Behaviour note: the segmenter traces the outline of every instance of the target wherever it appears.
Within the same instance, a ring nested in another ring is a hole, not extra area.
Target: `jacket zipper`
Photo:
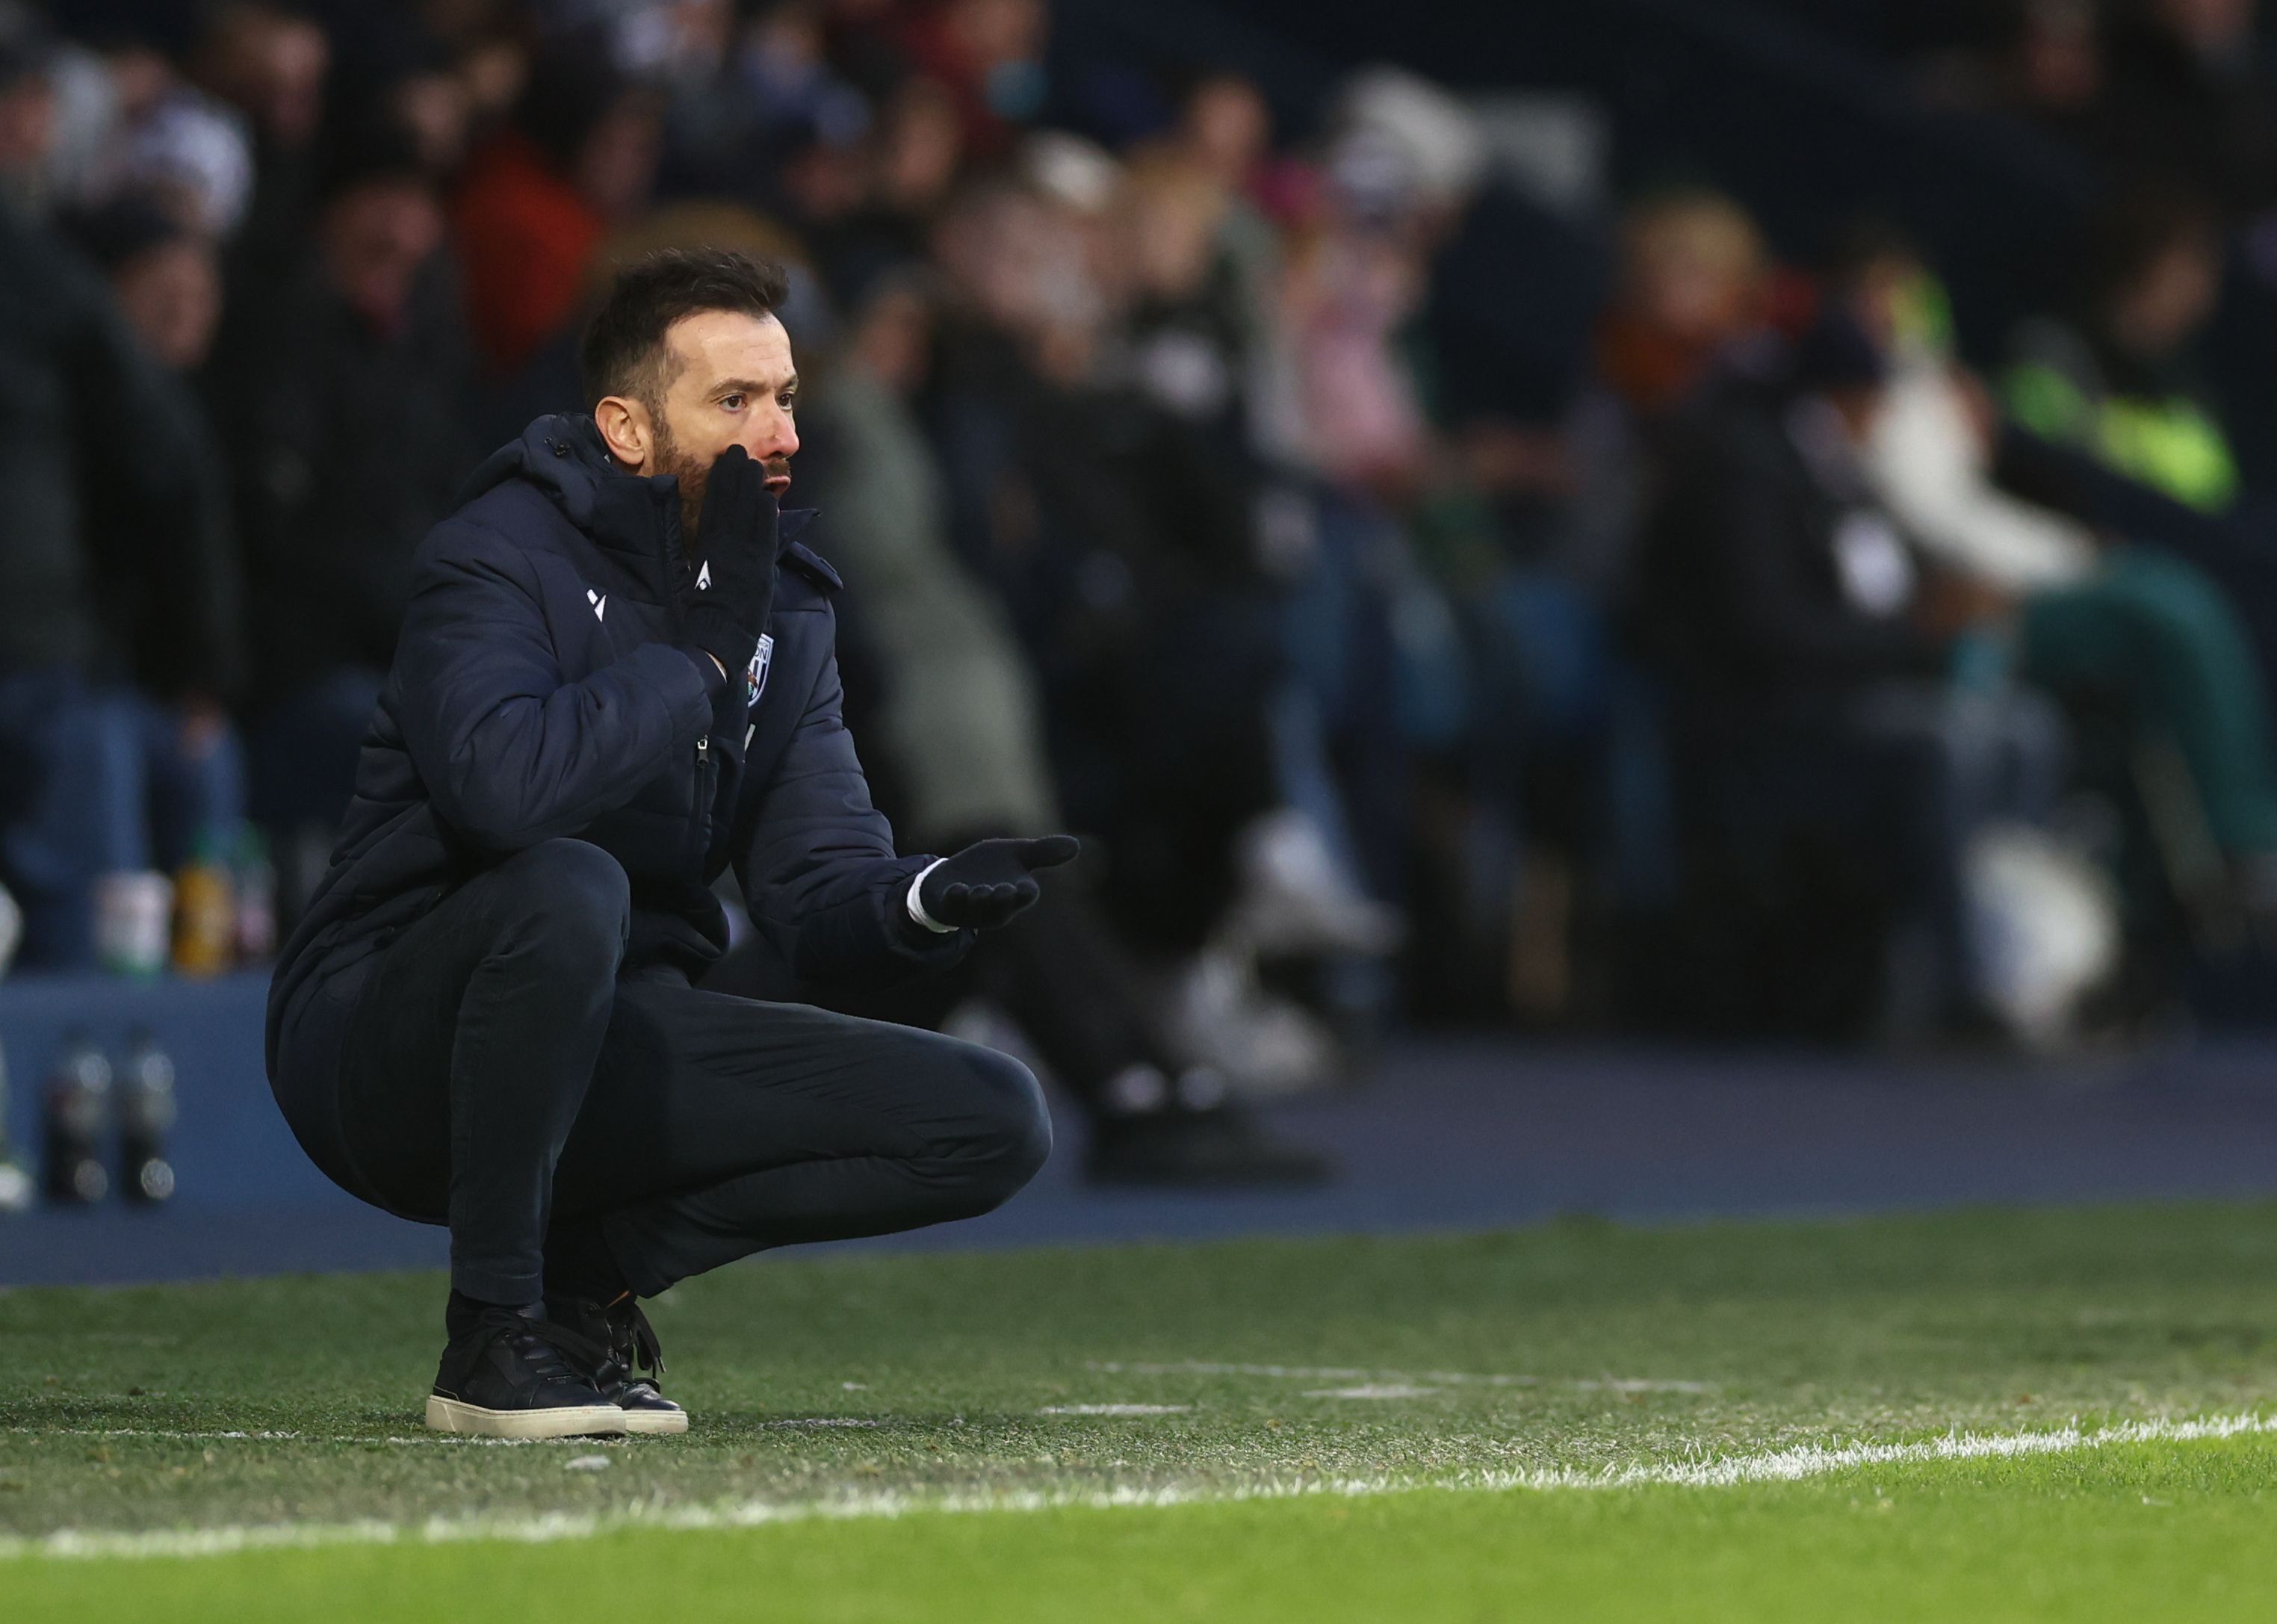
[[[694,868],[699,881],[708,856],[716,793],[713,762],[711,755],[708,733],[698,737],[696,747],[696,803],[693,824],[695,832]]]

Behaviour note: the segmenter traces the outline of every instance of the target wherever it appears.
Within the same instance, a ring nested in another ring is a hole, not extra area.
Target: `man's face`
[[[220,280],[212,248],[198,240],[180,237],[135,255],[112,272],[112,286],[120,310],[156,358],[171,370],[187,370],[200,365],[207,356],[221,303]]]
[[[668,370],[650,454],[639,473],[675,476],[680,483],[684,535],[692,538],[701,515],[704,484],[712,461],[730,446],[739,446],[765,469],[767,489],[781,500],[791,485],[789,461],[801,446],[794,418],[797,378],[787,331],[775,317],[713,310],[684,317],[667,330]]]
[[[440,210],[425,181],[413,178],[385,178],[357,185],[330,202],[320,217],[318,234],[331,285],[345,301],[382,332],[392,332],[404,322],[420,270],[442,245],[446,226]]]

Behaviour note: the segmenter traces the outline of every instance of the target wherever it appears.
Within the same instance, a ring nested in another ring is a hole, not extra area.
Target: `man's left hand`
[[[923,915],[918,923],[931,922],[936,928],[990,928],[1003,926],[1038,900],[1041,891],[1034,872],[1070,862],[1080,852],[1080,842],[1071,835],[1057,835],[1038,838],[984,840],[933,865],[917,886],[914,901]]]

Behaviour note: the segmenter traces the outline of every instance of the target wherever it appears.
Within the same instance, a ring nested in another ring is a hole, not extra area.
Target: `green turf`
[[[2277,1585],[2277,1510],[2263,1485],[2277,1477],[2277,1445],[2100,1452],[2089,1462],[1972,1469],[1953,1467],[1773,1489],[1565,1495],[1422,1493],[1341,1503],[1302,1501],[809,1524],[719,1534],[618,1533],[578,1544],[473,1544],[286,1552],[115,1565],[23,1564],[0,1573],[9,1617],[30,1622],[156,1613],[174,1621],[350,1618],[420,1624],[440,1619],[516,1618],[536,1606],[607,1619],[864,1620],[1745,1620],[1759,1624],[1826,1620],[2235,1621],[2267,1616]]]
[[[0,1294],[0,1616],[102,1616],[163,1584],[169,1617],[314,1615],[435,1618],[446,1595],[494,1610],[565,1574],[612,1610],[635,1608],[664,1574],[684,1616],[748,1616],[758,1595],[797,1618],[1414,1617],[1595,1616],[2217,1616],[2277,1579],[2277,1437],[2143,1445],[2023,1460],[1880,1465],[1788,1484],[1208,1501],[1244,1492],[1496,1482],[1832,1443],[2277,1411],[2277,1209],[2264,1207],[1970,1215],[1861,1223],[1630,1230],[1583,1222],[1483,1238],[773,1260],[684,1285],[654,1312],[697,1430],[686,1439],[504,1447],[429,1440],[415,1422],[436,1346],[439,1284],[417,1276]],[[42,1556],[49,1536],[354,1525],[398,1543],[157,1561]],[[897,1506],[914,1513],[688,1533],[639,1525]],[[928,1512],[1142,1492],[1206,1502],[1154,1509]],[[420,1543],[430,1532],[529,1531],[549,1512],[572,1544]],[[1143,1416],[1045,1413],[1107,1404],[1167,1407]]]

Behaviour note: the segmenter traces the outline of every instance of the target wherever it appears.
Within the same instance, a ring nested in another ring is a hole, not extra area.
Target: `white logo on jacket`
[[[593,609],[598,621],[604,621],[606,599],[606,594],[598,594],[589,587],[588,593],[589,603]]]
[[[764,690],[771,665],[774,646],[774,640],[771,634],[761,634],[746,673],[747,709],[756,705]]]

